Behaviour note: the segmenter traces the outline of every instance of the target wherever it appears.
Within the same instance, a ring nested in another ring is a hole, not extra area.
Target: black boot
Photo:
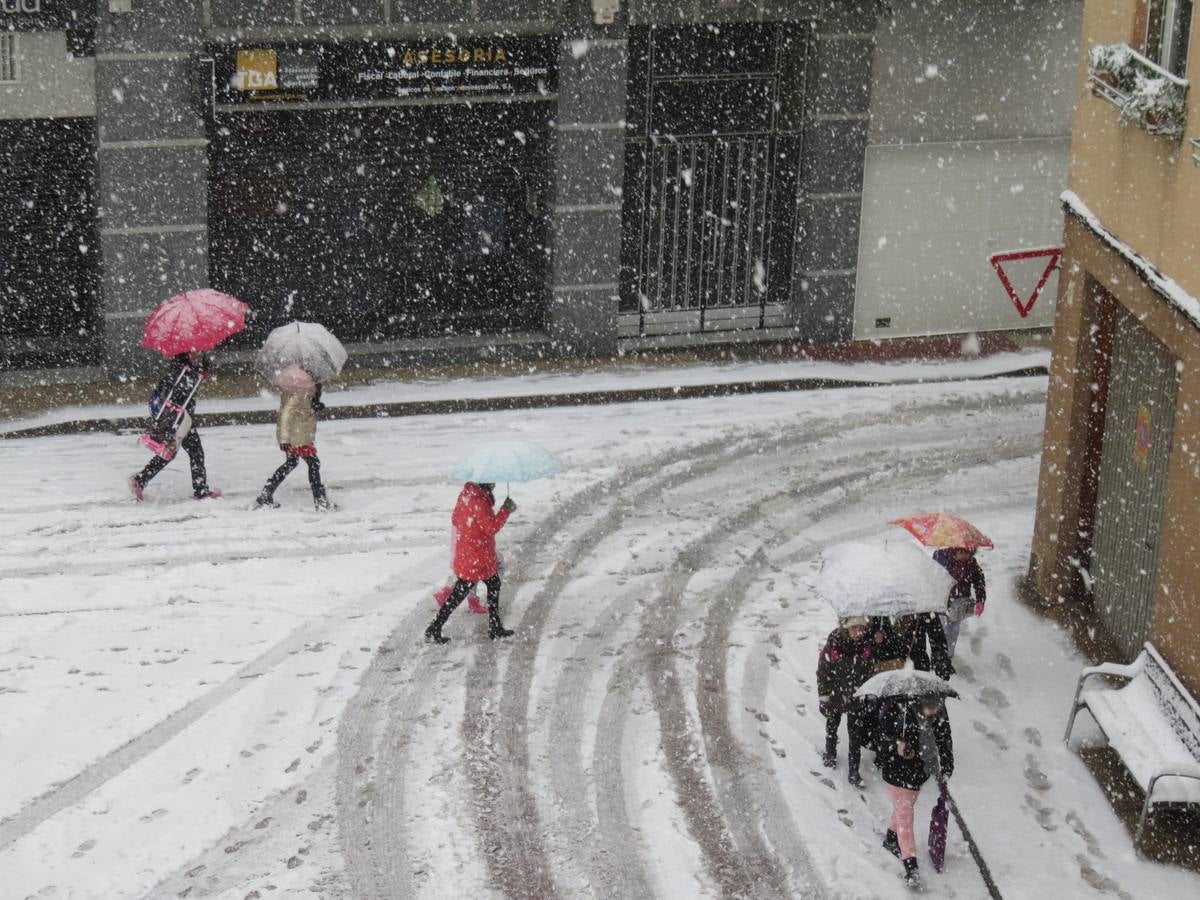
[[[455,584],[449,596],[433,621],[423,633],[426,643],[446,644],[451,640],[442,634],[442,629],[450,616],[466,597],[475,584],[472,582],[458,580]]]
[[[904,858],[903,863],[905,872],[904,879],[907,886],[912,889],[917,890],[921,889],[923,885],[918,869],[918,863],[915,857]]]
[[[837,763],[837,743],[836,738],[831,738],[827,736],[825,747],[822,757],[822,763],[827,768],[835,768]]]
[[[886,850],[899,859],[901,855],[897,833],[893,830],[889,829],[886,834],[882,845]]]
[[[515,632],[504,627],[500,618],[499,603],[498,598],[494,598],[488,605],[489,628],[488,635],[493,640],[511,637]]]
[[[848,747],[848,774],[847,779],[850,785],[856,788],[860,788],[863,784],[863,780],[860,774],[861,747],[852,740]]]

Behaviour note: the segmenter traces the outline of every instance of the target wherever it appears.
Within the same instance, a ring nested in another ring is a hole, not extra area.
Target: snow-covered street
[[[301,474],[283,485],[279,510],[252,510],[253,496],[280,458],[270,425],[205,429],[204,443],[220,502],[193,502],[184,460],[169,466],[136,505],[123,480],[146,460],[134,437],[97,434],[3,441],[6,489],[0,504],[0,763],[0,897],[586,897],[903,898],[900,865],[879,845],[891,810],[883,784],[868,762],[862,791],[847,786],[844,767],[823,770],[815,682],[817,654],[836,617],[812,590],[822,548],[851,539],[908,538],[888,520],[927,508],[959,511],[994,538],[997,550],[980,555],[991,589],[985,617],[965,625],[949,709],[958,761],[951,787],[1005,897],[1185,897],[1200,894],[1200,875],[1140,860],[1098,785],[1061,737],[1081,660],[1061,633],[1018,603],[1013,582],[1028,563],[1047,379],[1003,379],[472,415],[322,423],[318,439],[335,513],[314,514]],[[519,508],[498,539],[506,561],[504,604],[512,641],[489,642],[483,616],[455,612],[444,648],[420,640],[448,571],[448,517],[459,488],[448,469],[479,440],[526,437],[559,453],[564,474],[512,489]],[[952,825],[945,874],[934,874],[923,851],[932,790],[918,803],[918,837],[929,896],[976,898],[986,893],[960,832]]]

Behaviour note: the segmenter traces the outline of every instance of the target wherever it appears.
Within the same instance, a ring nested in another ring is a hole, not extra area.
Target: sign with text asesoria
[[[385,41],[357,44],[267,44],[214,48],[216,102],[220,104],[260,105],[284,102],[359,102],[413,98],[442,99],[509,96],[550,97],[557,89],[558,40],[552,36],[533,37],[486,37],[403,42]]]

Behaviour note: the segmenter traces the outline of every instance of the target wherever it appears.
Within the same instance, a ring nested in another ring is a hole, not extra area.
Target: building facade
[[[270,327],[294,317],[321,320],[366,354],[386,359],[419,353],[459,356],[505,348],[526,354],[604,354],[647,345],[783,339],[817,342],[1049,325],[1050,303],[1019,315],[987,262],[995,250],[1044,246],[1060,233],[1072,75],[1082,0],[1042,0],[980,12],[970,0],[942,0],[894,10],[876,0],[506,0],[287,0],[180,2],[176,0],[0,0],[0,29],[14,65],[0,84],[0,130],[7,134],[3,158],[35,160],[25,181],[7,164],[0,172],[0,202],[12,206],[10,241],[0,259],[11,270],[0,325],[6,367],[99,360],[116,374],[150,361],[138,347],[144,317],[157,302],[185,286],[210,285],[243,297],[256,315],[232,348],[251,348]],[[52,217],[30,195],[63,196]]]
[[[1191,17],[1192,2],[1090,0],[1085,4],[1084,43],[1076,80],[1079,99],[1073,134],[1062,278],[1058,301],[1037,514],[1028,584],[1045,602],[1092,604],[1097,622],[1131,660],[1147,639],[1155,644],[1193,693],[1200,692],[1200,659],[1194,651],[1200,635],[1200,343],[1200,224],[1193,213],[1200,198],[1200,142],[1200,93],[1190,90],[1188,78],[1200,70],[1200,24]]]

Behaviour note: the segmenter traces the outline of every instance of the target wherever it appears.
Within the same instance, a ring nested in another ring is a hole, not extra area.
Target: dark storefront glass
[[[515,74],[510,81],[487,83],[484,75],[464,83],[480,97],[470,100],[441,83],[429,94],[400,64],[406,49],[370,45],[370,52],[342,47],[306,57],[321,61],[303,74],[304,57],[292,48],[278,51],[280,82],[285,64],[311,85],[284,110],[226,90],[212,123],[210,182],[211,279],[214,285],[245,298],[258,315],[240,341],[250,345],[273,326],[292,318],[318,320],[349,341],[533,330],[544,328],[548,266],[552,103],[544,74]],[[475,55],[480,73],[502,71],[474,47],[439,50],[438,61],[451,55],[459,72]],[[486,95],[502,88],[523,91],[510,99]],[[554,52],[554,41],[541,41],[534,46],[542,54]],[[388,100],[388,80],[405,95]],[[357,85],[353,65],[369,66]],[[337,63],[335,84],[324,69]]]

